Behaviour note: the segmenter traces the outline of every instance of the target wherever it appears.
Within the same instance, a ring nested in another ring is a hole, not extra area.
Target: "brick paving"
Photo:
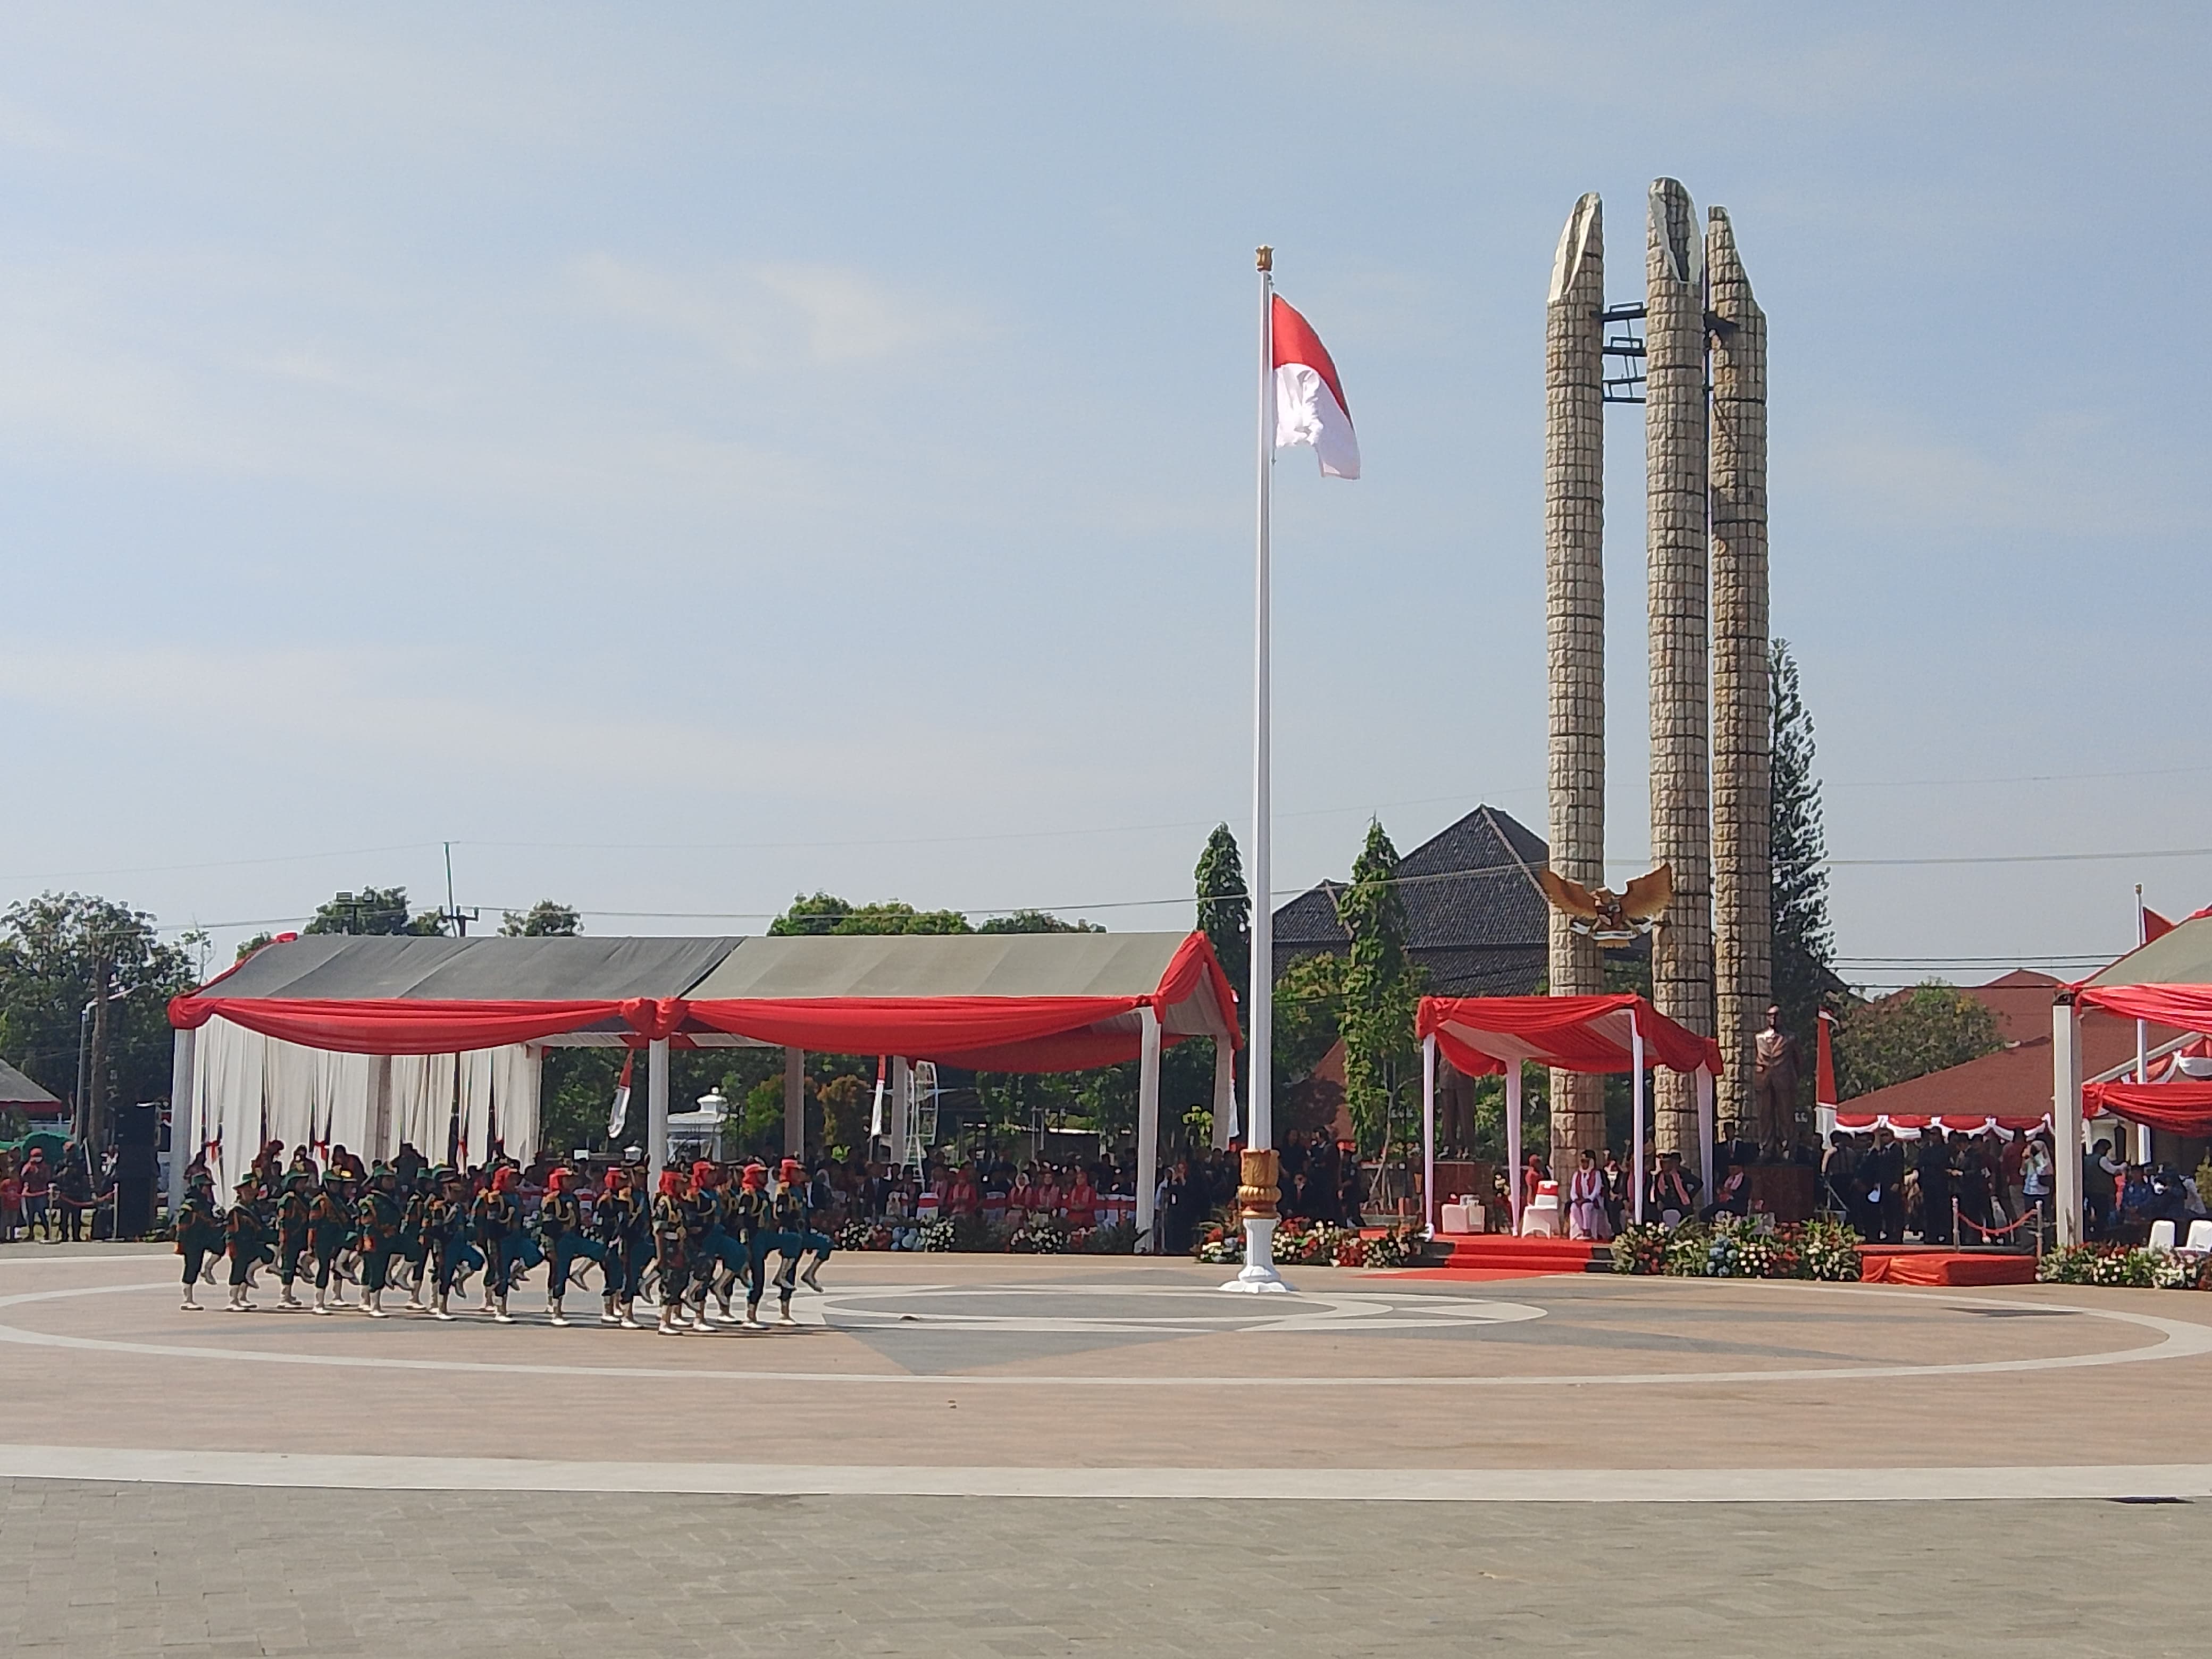
[[[2087,1503],[1797,1505],[1247,1505],[1212,1501],[1160,1503],[331,1492],[16,1480],[0,1484],[0,1625],[9,1653],[79,1656],[395,1656],[520,1653],[605,1659],[630,1655],[1445,1655],[1529,1650],[1564,1655],[1733,1655],[1786,1648],[1796,1656],[2159,1656],[2200,1649],[2175,1572],[2212,1545],[2212,1505]]]

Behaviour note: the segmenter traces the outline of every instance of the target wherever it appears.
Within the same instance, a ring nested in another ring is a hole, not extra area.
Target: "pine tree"
[[[1351,883],[1336,896],[1337,915],[1351,936],[1351,951],[1342,975],[1343,1001],[1339,1023],[1345,1046],[1346,1103],[1362,1150],[1372,1148],[1387,1156],[1391,1107],[1399,1073],[1412,1060],[1419,976],[1406,953],[1406,915],[1396,878],[1400,855],[1379,821],[1372,821],[1361,854],[1352,866]]]
[[[1224,822],[1210,834],[1194,871],[1198,925],[1209,939],[1216,955],[1241,1000],[1248,993],[1250,948],[1250,898],[1243,870],[1239,848],[1228,825]]]
[[[1772,985],[1785,1029],[1797,1035],[1809,1053],[1816,1011],[1824,995],[1835,987],[1822,810],[1814,764],[1814,721],[1803,700],[1798,667],[1786,640],[1777,638],[1771,644],[1771,809]]]

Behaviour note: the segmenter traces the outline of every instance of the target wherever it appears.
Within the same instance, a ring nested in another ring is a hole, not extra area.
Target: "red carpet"
[[[1435,1242],[1449,1249],[1448,1260],[1424,1270],[1446,1276],[1464,1276],[1474,1272],[1484,1277],[1516,1277],[1610,1270],[1610,1247],[1585,1241],[1503,1235],[1440,1235]]]
[[[2035,1282],[2036,1261],[2032,1255],[2009,1253],[1956,1252],[1936,1247],[1868,1245],[1862,1250],[1862,1281],[1929,1286],[2027,1284]]]

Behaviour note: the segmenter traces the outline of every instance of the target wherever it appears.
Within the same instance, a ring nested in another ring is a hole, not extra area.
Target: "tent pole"
[[[1137,1215],[1137,1249],[1141,1253],[1159,1254],[1156,1194],[1158,1182],[1158,1131],[1161,1054],[1161,1029],[1158,1012],[1147,1005],[1140,1008],[1140,1065],[1138,1123]]]
[[[1701,1067],[1694,1075],[1699,1136],[1701,1190],[1709,1202],[1714,1201],[1715,1157],[1715,1125],[1714,1119],[1715,1081],[1713,1074]]]
[[[2080,1018],[2070,992],[2061,992],[2053,1004],[2053,1147],[2057,1243],[2062,1248],[2083,1243],[2083,1146]]]
[[[1523,1200],[1522,1167],[1522,1114],[1523,1083],[1521,1062],[1516,1060],[1509,1062],[1504,1079],[1507,1156],[1510,1167],[1508,1205],[1511,1234],[1519,1236]]]
[[[784,1106],[784,1152],[787,1157],[803,1159],[805,1153],[804,1079],[804,1050],[787,1045],[785,1050]]]
[[[1436,1167],[1435,1109],[1437,1061],[1437,1042],[1433,1033],[1423,1040],[1423,1211],[1425,1229],[1432,1237],[1435,1231],[1437,1215],[1435,1194]]]
[[[1633,1008],[1630,1012],[1632,1042],[1632,1112],[1634,1204],[1634,1218],[1638,1224],[1644,1222],[1647,1175],[1644,1153],[1646,1108],[1644,1042]]]
[[[909,1061],[903,1056],[892,1056],[890,1110],[890,1166],[895,1173],[906,1166],[906,1157],[911,1132],[910,1121],[912,1111],[912,1077]]]
[[[198,1030],[178,1027],[173,1033],[170,1104],[169,1167],[167,1183],[167,1200],[173,1217],[180,1209],[185,1193],[185,1170],[198,1147],[195,1136],[194,1082]]]
[[[658,1192],[659,1178],[668,1159],[670,1066],[670,1042],[665,1037],[649,1042],[647,1103],[648,1126],[647,1168],[651,1191]]]

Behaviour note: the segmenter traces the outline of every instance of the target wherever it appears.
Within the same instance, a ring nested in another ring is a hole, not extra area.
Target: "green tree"
[[[504,937],[575,937],[581,933],[580,913],[574,908],[549,899],[541,899],[526,912],[505,911],[499,932]]]
[[[0,912],[0,1052],[35,1080],[76,1105],[75,1132],[99,1145],[106,1141],[111,1103],[163,1098],[168,1091],[173,1043],[166,1012],[168,999],[192,988],[195,965],[187,949],[160,941],[150,915],[98,896],[48,892]],[[77,1061],[81,1033],[86,1037],[88,1088],[80,1097]]]
[[[1211,832],[1194,870],[1198,927],[1206,935],[1241,1003],[1249,989],[1251,939],[1251,899],[1242,867],[1240,849],[1225,822]]]
[[[2004,1047],[1994,1015],[1984,1003],[1950,985],[1931,980],[1917,987],[1847,1009],[1838,1019],[1834,1047],[1839,1096],[1845,1100],[1997,1052]]]
[[[410,915],[407,890],[403,885],[386,888],[367,887],[336,896],[320,906],[301,931],[312,934],[408,935],[434,936],[445,932],[443,917],[435,911]]]
[[[1079,918],[1072,921],[1037,909],[1022,909],[988,919],[974,930],[983,934],[1024,934],[1105,933],[1105,927]],[[910,931],[956,932],[966,930],[954,928],[936,928]]]
[[[1419,975],[1406,953],[1406,917],[1396,878],[1399,854],[1378,820],[1371,822],[1362,852],[1353,864],[1350,883],[1335,896],[1338,917],[1351,936],[1351,950],[1343,967],[1340,1025],[1345,1046],[1346,1105],[1362,1148],[1386,1150],[1398,1078],[1413,1059]]]
[[[912,905],[896,900],[857,906],[819,890],[811,896],[797,896],[787,911],[771,921],[767,931],[772,936],[817,935],[956,934],[973,932],[964,916],[952,910],[919,911]]]
[[[1833,953],[1820,782],[1814,775],[1814,722],[1802,698],[1799,670],[1787,640],[1775,639],[1771,649],[1771,832],[1773,994],[1785,1024],[1809,1053],[1816,1010],[1838,984],[1831,965]]]

